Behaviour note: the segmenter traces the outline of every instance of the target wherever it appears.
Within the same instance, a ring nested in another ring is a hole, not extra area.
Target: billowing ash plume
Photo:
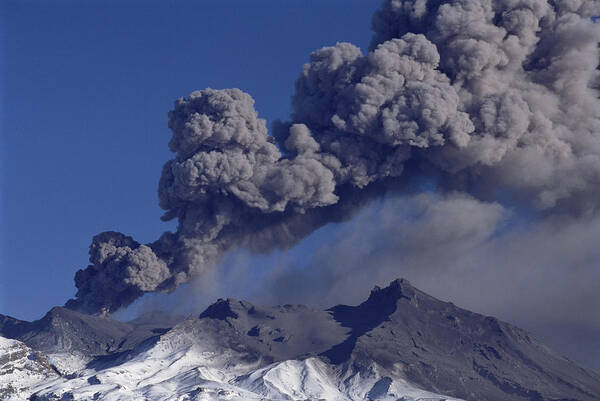
[[[373,17],[374,38],[367,56],[352,44],[344,43],[314,51],[296,83],[291,121],[275,124],[272,137],[267,132],[265,121],[257,117],[252,98],[238,89],[198,91],[177,101],[168,121],[173,134],[169,146],[176,156],[165,164],[159,184],[160,206],[167,211],[163,219],[179,219],[177,233],[165,233],[158,241],[144,246],[119,233],[107,232],[95,237],[90,250],[91,265],[76,273],[77,296],[67,306],[91,312],[112,311],[130,303],[147,291],[169,291],[216,264],[227,250],[241,245],[260,252],[290,246],[324,224],[345,219],[370,198],[419,172],[441,178],[443,188],[465,190],[481,198],[507,197],[530,200],[537,209],[549,211],[564,208],[588,215],[596,213],[600,194],[600,90],[599,57],[600,27],[590,17],[600,14],[600,0],[386,0]]]

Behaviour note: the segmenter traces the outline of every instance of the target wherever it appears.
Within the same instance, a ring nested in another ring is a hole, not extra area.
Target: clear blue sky
[[[117,230],[131,235],[141,242],[151,241],[170,226],[160,221],[161,210],[157,206],[156,187],[162,164],[171,156],[166,145],[171,135],[167,127],[167,113],[176,98],[205,87],[220,88],[237,87],[253,94],[260,116],[270,121],[288,116],[293,83],[312,50],[346,40],[365,49],[370,41],[370,17],[380,2],[373,0],[317,0],[107,1],[4,1],[0,4],[1,165],[0,312],[24,319],[40,318],[52,305],[61,305],[74,294],[73,273],[86,265],[91,237],[104,230]]]

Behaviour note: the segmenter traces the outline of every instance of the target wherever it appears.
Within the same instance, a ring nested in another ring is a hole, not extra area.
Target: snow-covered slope
[[[92,370],[83,371],[81,376],[74,378],[64,378],[32,388],[37,401],[75,400],[167,400],[171,401],[196,400],[329,400],[333,401],[368,400],[409,400],[421,398],[451,399],[416,388],[398,374],[392,377],[388,376],[375,363],[369,370],[352,372],[330,364],[323,358],[312,357],[302,360],[296,359],[273,363],[262,367],[259,361],[245,362],[243,353],[212,348],[214,344],[198,338],[166,336],[147,350],[130,354],[121,364],[96,371]]]
[[[347,330],[336,324],[329,313],[300,306],[285,306],[270,308],[256,307],[246,302],[231,300],[220,300],[205,311],[200,318],[190,317],[163,335],[146,341],[128,353],[90,365],[95,368],[81,371],[77,377],[62,378],[34,387],[35,399],[40,401],[73,400],[170,400],[324,400],[339,401],[362,400],[408,400],[426,397],[441,399],[451,399],[422,390],[407,381],[400,370],[391,373],[374,363],[367,367],[350,364],[336,366],[316,353],[324,351],[347,337]]]
[[[58,377],[58,373],[51,365],[47,359],[41,352],[35,351],[28,347],[20,341],[0,337],[0,400],[24,400],[29,394],[28,389],[38,384],[43,383]]]
[[[401,373],[390,374],[374,363],[368,369],[348,369],[348,367],[337,367],[327,363],[324,359],[312,357],[304,360],[289,360],[271,365],[235,379],[234,383],[270,400],[330,400],[335,401],[358,400],[410,400],[417,399],[454,400],[458,399],[428,392],[418,388],[404,379]]]
[[[60,366],[61,375],[36,368],[47,376],[16,377],[6,368],[0,382],[18,384],[22,398],[31,393],[31,400],[44,401],[87,400],[171,400],[323,400],[327,401],[439,399],[477,401],[552,401],[561,400],[600,401],[600,376],[552,352],[522,330],[493,318],[470,312],[434,298],[413,287],[405,280],[396,280],[385,288],[375,288],[366,301],[356,306],[340,305],[325,311],[298,305],[262,307],[234,299],[219,300],[198,316],[191,316],[170,329],[162,329],[150,320],[126,324],[114,323],[108,318],[82,316],[62,310],[54,310],[50,318],[30,324],[5,318],[8,333],[25,333],[22,337],[48,348],[50,361]],[[90,338],[73,337],[93,331],[95,327],[102,329]],[[84,363],[73,357],[77,351],[86,353]]]
[[[34,349],[42,351],[47,354],[76,354],[87,359],[91,357],[129,350],[142,341],[156,335],[167,331],[183,318],[174,317],[174,320],[160,315],[144,316],[128,323],[121,322],[108,317],[87,315],[64,307],[54,307],[40,319],[33,322],[22,321],[0,314],[0,336],[8,338],[18,339]]]

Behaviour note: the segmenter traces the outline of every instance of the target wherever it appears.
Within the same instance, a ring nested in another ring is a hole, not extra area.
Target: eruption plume
[[[169,291],[215,265],[228,250],[243,246],[259,253],[289,247],[328,222],[345,220],[372,198],[392,188],[402,187],[416,175],[439,178],[440,190],[463,190],[483,200],[509,196],[547,213],[566,209],[587,217],[598,212],[600,189],[600,82],[599,59],[600,25],[590,18],[600,13],[599,0],[386,0],[372,18],[374,35],[368,55],[348,42],[314,51],[296,82],[291,121],[274,123],[272,136],[255,110],[251,96],[237,89],[197,91],[176,101],[168,119],[173,134],[169,147],[176,155],[164,165],[158,191],[164,220],[178,219],[178,229],[145,246],[116,231],[96,235],[90,248],[90,266],[76,273],[77,295],[66,306],[90,312],[112,311],[127,305],[146,292]]]

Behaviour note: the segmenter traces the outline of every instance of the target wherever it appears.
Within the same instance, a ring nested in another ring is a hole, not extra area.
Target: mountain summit
[[[12,336],[39,352],[77,352],[87,355],[87,365],[51,381],[27,386],[33,400],[136,400],[141,399],[164,400],[258,400],[262,399],[301,400],[408,400],[421,398],[462,400],[517,401],[600,400],[600,376],[554,353],[521,329],[493,318],[474,313],[437,299],[415,288],[407,280],[399,279],[384,288],[375,287],[366,301],[356,306],[339,305],[326,310],[318,310],[301,305],[263,307],[235,299],[219,299],[198,316],[191,316],[171,328],[153,329],[152,315],[127,324],[56,308],[39,321],[29,323],[2,316],[0,330],[3,336]]]
[[[411,286],[407,280],[396,280],[385,288],[375,288],[366,302],[356,306],[337,306],[331,309],[334,319],[352,330],[346,340],[323,354],[336,364],[348,361],[365,364],[375,361],[379,365],[388,369],[399,366],[408,380],[424,389],[466,399],[481,400],[555,400],[562,399],[593,400],[600,399],[600,376],[583,368],[551,351],[523,330],[492,317],[485,316],[462,309],[451,303],[441,301]]]

